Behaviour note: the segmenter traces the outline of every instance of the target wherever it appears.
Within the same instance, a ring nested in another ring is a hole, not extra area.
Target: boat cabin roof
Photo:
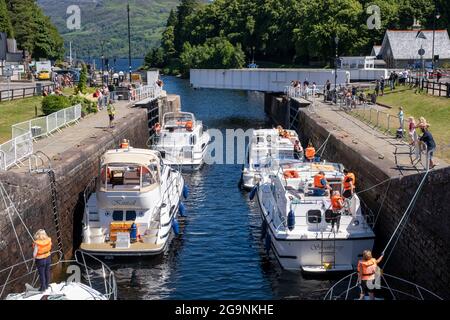
[[[119,149],[111,150],[107,151],[102,160],[102,165],[113,164],[134,164],[142,166],[147,166],[151,163],[155,163],[159,164],[160,160],[159,153],[156,151],[144,149],[130,148],[125,149]]]
[[[295,171],[301,175],[310,175],[312,176],[316,174],[320,171],[324,172],[326,177],[337,177],[335,178],[343,177],[343,171],[342,173],[343,166],[339,163],[323,162],[313,163],[298,161],[280,161],[280,174],[284,174],[287,171]]]

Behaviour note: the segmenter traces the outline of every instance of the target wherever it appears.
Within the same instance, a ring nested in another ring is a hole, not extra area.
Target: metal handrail
[[[380,288],[388,289],[391,294],[393,299],[397,301],[397,296],[395,296],[394,292],[400,293],[411,298],[418,300],[425,300],[423,296],[422,291],[430,295],[434,298],[439,300],[443,300],[441,297],[427,289],[410,281],[389,274],[383,273],[380,278],[385,282],[385,285],[380,285]],[[353,272],[338,281],[328,290],[323,299],[326,300],[336,300],[341,298],[345,294],[344,300],[347,300],[351,291],[359,287],[358,278],[358,272]],[[404,284],[412,286],[419,294],[419,298],[413,295],[400,289],[396,289],[389,285],[387,278],[390,278],[399,281]],[[347,289],[337,294],[334,294],[335,291],[340,284],[347,280],[348,279]],[[356,274],[356,285],[351,285],[353,278]]]

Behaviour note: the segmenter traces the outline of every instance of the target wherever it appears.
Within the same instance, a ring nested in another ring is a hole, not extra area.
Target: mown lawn
[[[432,96],[425,93],[414,93],[413,89],[410,90],[388,94],[377,98],[377,102],[393,107],[385,111],[397,115],[400,106],[403,107],[405,114],[405,127],[407,124],[407,120],[409,116],[413,116],[417,122],[419,117],[423,116],[430,125],[430,131],[438,145],[437,156],[449,162],[450,162],[450,99]]]
[[[42,97],[31,97],[27,98],[5,102],[0,102],[0,143],[4,142],[11,139],[11,125],[28,120],[32,119],[36,117],[35,111],[35,107],[37,107],[37,116],[42,116],[41,105]]]

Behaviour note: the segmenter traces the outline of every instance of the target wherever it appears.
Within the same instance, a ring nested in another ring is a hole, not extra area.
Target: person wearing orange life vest
[[[328,183],[325,177],[325,173],[323,171],[319,171],[314,177],[314,196],[323,196],[327,194],[331,188],[328,184]]]
[[[129,140],[125,139],[123,139],[120,145],[120,149],[124,149],[129,148]]]
[[[347,170],[348,169],[344,169],[343,171],[345,175],[343,181],[343,187],[344,191],[342,195],[343,195],[343,197],[347,199],[351,199],[354,193],[355,187],[355,181],[356,183],[355,175]]]
[[[339,231],[341,212],[344,206],[343,198],[341,196],[339,191],[334,191],[331,198],[332,214],[331,224],[332,230],[334,230],[334,226],[336,223],[336,232],[340,232]]]
[[[383,254],[377,259],[373,258],[370,250],[365,250],[363,253],[363,259],[359,261],[357,266],[358,278],[358,283],[360,283],[361,294],[360,295],[360,300],[364,299],[364,296],[368,294],[371,300],[374,300],[374,288],[375,282],[374,284],[376,270],[378,266],[377,266],[383,258]]]
[[[310,162],[312,162],[314,160],[316,151],[311,142],[307,144],[309,145],[308,146],[305,150],[305,159]]]
[[[161,126],[159,122],[154,125],[154,129],[155,133],[159,135],[159,134],[161,130]]]
[[[41,229],[36,232],[34,236],[33,249],[33,254],[39,274],[40,284],[40,291],[45,291],[49,287],[49,283],[51,279],[50,268],[51,270],[51,254],[52,242],[50,237],[46,234],[45,230]]]

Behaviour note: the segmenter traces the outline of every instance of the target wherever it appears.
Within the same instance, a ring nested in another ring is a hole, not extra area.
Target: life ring
[[[185,125],[185,127],[188,131],[192,131],[193,129],[193,125],[192,121],[187,121]]]
[[[288,170],[284,171],[284,177],[287,178],[299,178],[299,175],[297,171],[295,170]]]

